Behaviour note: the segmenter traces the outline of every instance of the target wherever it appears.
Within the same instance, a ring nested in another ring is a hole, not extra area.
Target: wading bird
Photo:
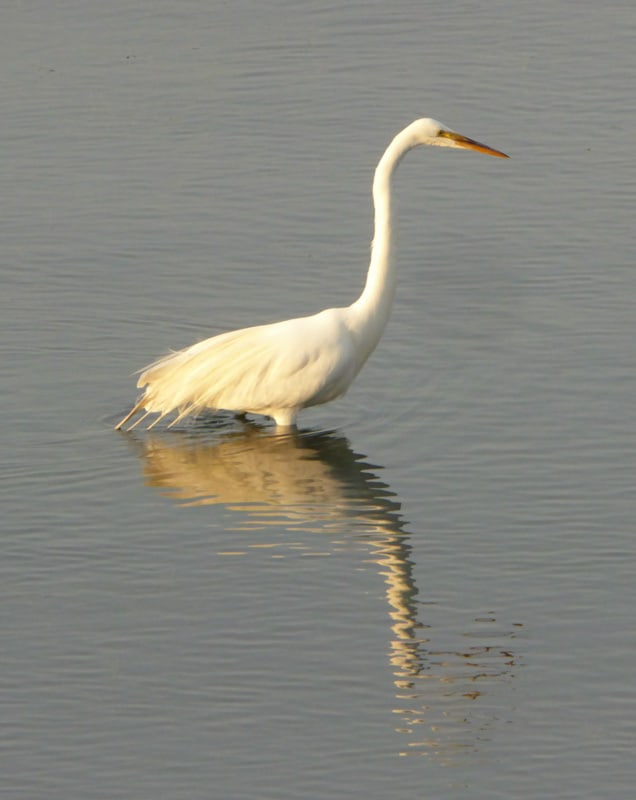
[[[187,416],[205,410],[224,410],[270,416],[282,428],[293,426],[301,409],[327,402],[344,395],[381,338],[388,320],[396,288],[396,269],[393,254],[391,182],[395,170],[406,153],[417,146],[429,145],[476,150],[495,157],[508,158],[504,153],[466,137],[429,118],[417,119],[394,137],[377,165],[372,188],[375,227],[370,263],[364,288],[360,296],[349,306],[324,310],[314,315],[222,333],[164,357],[148,366],[141,374],[137,386],[145,390],[130,412],[115,427],[120,428],[139,412],[144,411],[130,429],[152,414],[158,415],[148,428],[174,411],[173,425]]]

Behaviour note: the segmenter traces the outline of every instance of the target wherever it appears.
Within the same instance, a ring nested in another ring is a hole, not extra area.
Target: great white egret
[[[360,296],[348,307],[326,309],[314,315],[222,333],[164,357],[149,365],[141,374],[137,384],[144,392],[130,412],[116,425],[118,430],[139,411],[146,411],[130,428],[134,427],[150,414],[158,414],[149,429],[171,412],[177,412],[171,426],[189,415],[207,409],[271,416],[279,427],[293,427],[300,409],[324,403],[344,395],[381,338],[389,317],[396,286],[396,271],[393,254],[391,199],[391,179],[402,158],[414,147],[426,145],[473,149],[497,157],[508,158],[504,153],[466,137],[427,117],[413,122],[394,137],[377,165],[372,188],[375,227],[370,261],[365,286]]]

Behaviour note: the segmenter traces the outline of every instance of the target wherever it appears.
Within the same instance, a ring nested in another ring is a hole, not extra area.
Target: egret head
[[[414,141],[414,146],[423,145],[441,146],[476,150],[495,157],[508,158],[504,153],[456,132],[436,120],[429,118],[423,118],[415,121],[406,129],[412,134]]]

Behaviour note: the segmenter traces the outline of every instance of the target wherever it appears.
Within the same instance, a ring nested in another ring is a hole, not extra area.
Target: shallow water
[[[37,3],[4,12],[0,58],[5,84],[1,209],[3,302],[0,374],[4,400],[1,569],[3,726],[0,782],[4,798],[218,798],[413,797],[626,798],[632,795],[635,705],[633,655],[635,473],[633,204],[636,176],[632,154],[634,16],[630,4],[536,3],[516,10],[500,1],[483,8],[397,3],[218,5],[183,3]],[[115,433],[111,428],[136,396],[132,372],[168,350],[223,330],[348,303],[361,288],[371,234],[369,189],[373,166],[393,133],[419,115],[428,115],[512,155],[507,163],[470,153],[421,150],[408,156],[396,179],[401,284],[386,336],[345,400],[305,412],[297,435],[276,437],[268,424],[205,416],[174,431]]]

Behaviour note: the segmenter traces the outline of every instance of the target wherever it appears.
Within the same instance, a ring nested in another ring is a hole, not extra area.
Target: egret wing
[[[279,409],[296,409],[328,401],[344,393],[355,375],[355,356],[352,338],[340,309],[330,309],[313,316],[239,330],[213,337],[162,359],[144,370],[137,385],[146,388],[144,403],[146,410],[164,415],[176,409],[180,417],[207,408],[254,412],[267,414]]]

